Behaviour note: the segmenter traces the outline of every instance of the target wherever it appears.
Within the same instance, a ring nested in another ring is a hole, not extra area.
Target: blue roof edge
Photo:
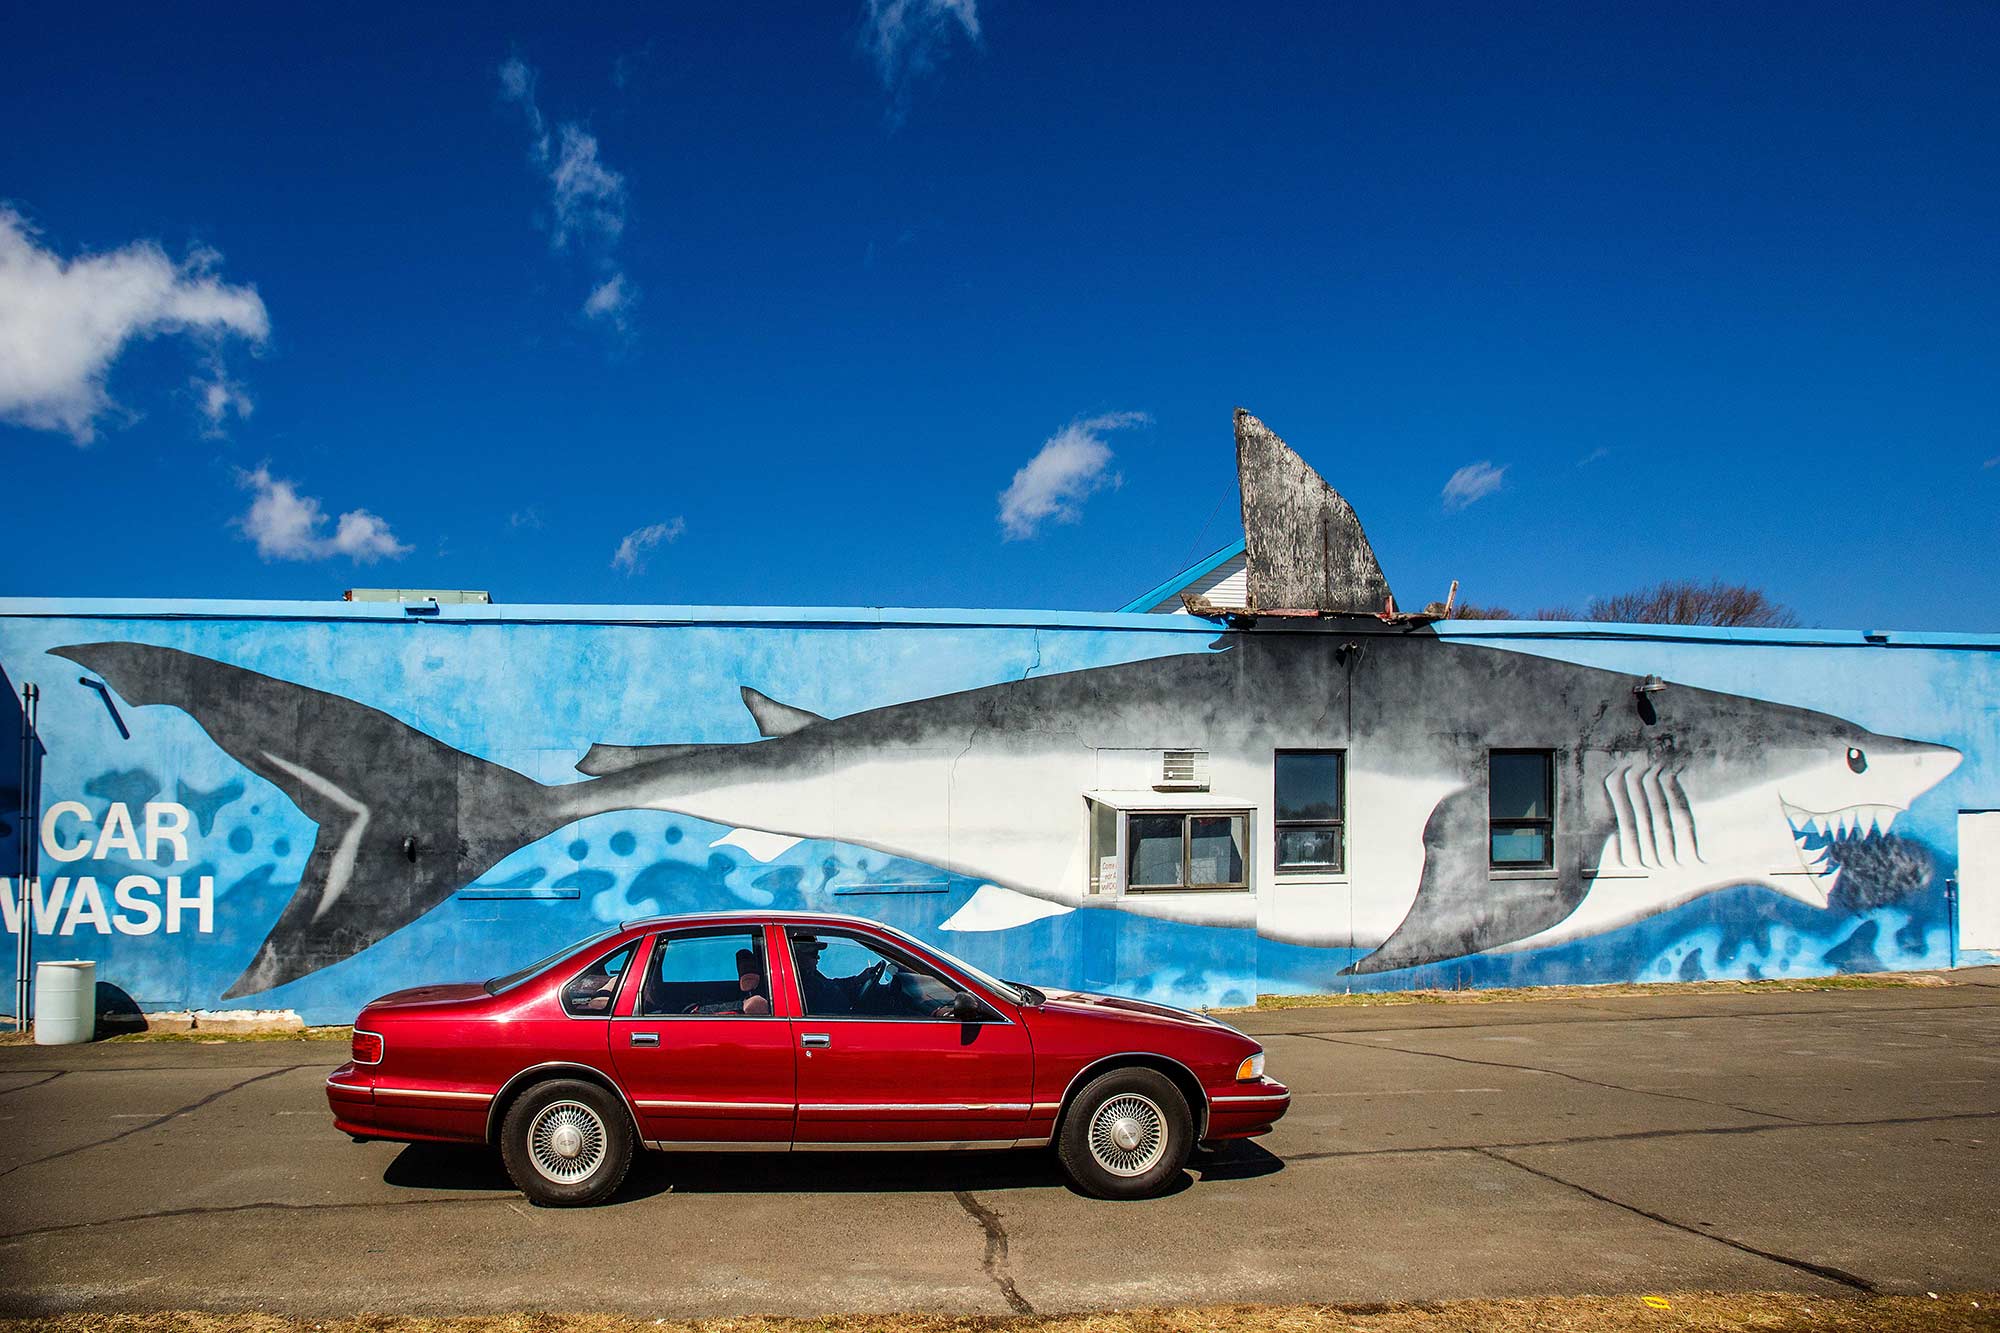
[[[532,623],[671,625],[845,625],[1149,631],[1214,637],[1223,627],[1195,616],[1080,610],[567,604],[448,604],[413,615],[401,603],[182,599],[0,598],[0,619],[359,621],[418,625]],[[1641,640],[1698,643],[1846,647],[1890,646],[2000,650],[2000,634],[1869,629],[1780,629],[1579,622],[1450,620],[1429,627],[1442,638],[1476,640]],[[1230,557],[1230,547],[1183,576],[1190,579]],[[1383,626],[1380,633],[1410,632]]]
[[[1186,584],[1210,572],[1246,550],[1246,539],[1239,539],[1158,585],[1148,593],[1118,608],[1119,613],[1146,613]]]

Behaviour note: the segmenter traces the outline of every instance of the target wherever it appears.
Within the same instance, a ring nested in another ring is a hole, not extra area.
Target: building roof
[[[1240,538],[1173,576],[1148,592],[1119,608],[1119,613],[1145,613],[1199,583],[1226,563],[1246,553],[1246,542]]]

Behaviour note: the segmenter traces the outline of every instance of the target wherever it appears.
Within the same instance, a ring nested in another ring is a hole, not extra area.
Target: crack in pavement
[[[62,1077],[66,1071],[58,1070],[32,1082],[5,1089],[0,1089],[0,1096],[8,1095],[44,1085]]]
[[[43,1164],[115,1142],[152,1129],[175,1119],[188,1115],[233,1092],[268,1078],[302,1069],[321,1067],[315,1063],[278,1067],[229,1085],[175,1110],[108,1137],[68,1148],[0,1170],[1,1179],[19,1170]]]
[[[427,1205],[450,1205],[484,1203],[508,1203],[519,1196],[511,1192],[474,1196],[450,1196],[338,1203],[310,1203],[258,1202],[234,1205],[192,1206],[88,1221],[56,1224],[0,1234],[0,1244],[13,1243],[46,1235],[142,1222],[263,1211],[296,1212],[342,1211],[393,1208]]]
[[[1505,1149],[1516,1150],[1648,1141],[1685,1137],[1728,1136],[1825,1129],[1892,1127],[1945,1123],[1954,1121],[2000,1119],[2000,1111],[1990,1111],[1839,1121],[1789,1121],[1782,1123],[1650,1130],[1549,1139],[1476,1144],[1413,1145],[1364,1149],[1336,1149],[1275,1156],[1287,1164],[1336,1159],[1402,1155],[1443,1154]]]
[[[1864,1017],[1879,1014],[1946,1012],[1995,1008],[1990,1002],[1968,1004],[1889,1006],[1829,1009],[1750,1011],[1731,1013],[1642,1016],[1618,1016],[1603,1018],[1551,1018],[1483,1023],[1451,1023],[1409,1024],[1393,1027],[1352,1029],[1352,1033],[1366,1034],[1429,1031],[1472,1031],[1489,1029],[1558,1026],[1601,1025],[1616,1023],[1674,1023],[1798,1017],[1817,1018],[1828,1014],[1841,1017]],[[1253,1038],[1267,1036],[1319,1036],[1325,1034],[1306,1030],[1275,1030],[1249,1033]],[[1953,984],[2000,989],[2000,983],[1967,982]],[[1600,1007],[1592,1012],[1616,1013]]]
[[[986,1242],[982,1265],[987,1275],[996,1285],[1012,1311],[1017,1314],[1034,1314],[1034,1308],[1019,1292],[1012,1277],[1006,1272],[1009,1242],[998,1213],[977,1201],[969,1191],[954,1191],[953,1196],[966,1213],[980,1225],[985,1234]]]
[[[1741,1252],[1789,1267],[1868,1294],[1878,1294],[1877,1286],[1867,1279],[1838,1268],[1760,1248],[1734,1238],[1682,1222],[1659,1213],[1619,1199],[1537,1168],[1493,1150],[1481,1148],[1473,1150],[1488,1159],[1503,1163],[1543,1180],[1569,1189],[1595,1200],[1680,1232],[1710,1240]]]
[[[1595,1080],[1552,1068],[1417,1050],[1376,1042],[1360,1042],[1317,1033],[1313,1039],[1367,1050],[1384,1051],[1440,1059],[1477,1066],[1508,1069],[1554,1076],[1599,1089],[1688,1102],[1798,1124],[1795,1118],[1781,1114],[1690,1095],[1621,1085]]]

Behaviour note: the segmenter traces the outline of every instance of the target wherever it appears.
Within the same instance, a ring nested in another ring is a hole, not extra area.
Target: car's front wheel
[[[1184,1096],[1171,1080],[1151,1068],[1129,1068],[1110,1071],[1092,1080],[1073,1100],[1058,1137],[1058,1155],[1071,1180],[1084,1192],[1106,1199],[1138,1199],[1161,1193],[1178,1179],[1192,1146],[1193,1119]]]
[[[547,1206],[580,1206],[599,1202],[616,1190],[628,1171],[634,1151],[634,1136],[629,1116],[616,1096],[597,1084],[578,1080],[555,1080],[532,1086],[510,1106],[500,1133],[503,1158],[513,1182],[535,1203]]]

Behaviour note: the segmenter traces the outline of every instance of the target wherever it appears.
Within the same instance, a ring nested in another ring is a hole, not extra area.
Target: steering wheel
[[[892,964],[883,958],[865,972],[867,979],[863,988],[881,988],[891,986],[893,978]]]

